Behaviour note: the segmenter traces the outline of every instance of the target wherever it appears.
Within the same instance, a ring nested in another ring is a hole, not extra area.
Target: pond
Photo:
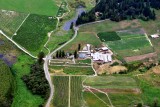
[[[70,30],[71,23],[73,22],[75,24],[78,18],[78,16],[79,16],[84,12],[86,12],[84,8],[82,7],[80,7],[76,9],[76,16],[72,19],[66,22],[63,27],[63,30],[68,31]]]
[[[17,56],[13,56],[9,55],[11,56],[7,56],[5,55],[0,53],[0,59],[4,61],[7,65],[11,67],[16,61],[17,58],[15,57]]]

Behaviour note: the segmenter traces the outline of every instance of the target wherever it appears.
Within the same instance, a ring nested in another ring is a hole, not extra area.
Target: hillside
[[[0,107],[10,107],[12,102],[13,96],[14,83],[12,74],[8,66],[5,64],[0,60],[0,88],[1,86],[0,91]]]
[[[146,21],[152,19],[150,20],[154,20],[156,19],[156,15],[154,10],[160,8],[160,1],[156,0],[102,0],[99,2],[97,2],[97,4],[93,9],[86,13],[83,13],[81,17],[79,17],[77,21],[77,25],[84,23],[91,22],[98,20],[109,19],[113,21],[117,21],[117,22],[122,20],[131,19],[141,19]]]

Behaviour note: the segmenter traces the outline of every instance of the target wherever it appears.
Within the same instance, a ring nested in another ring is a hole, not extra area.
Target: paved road
[[[54,54],[59,50],[63,48],[65,46],[71,42],[76,38],[77,34],[79,28],[78,27],[74,27],[75,34],[74,35],[72,38],[73,39],[71,39],[67,42],[55,50],[49,54],[44,58],[44,66],[43,64],[46,78],[49,83],[50,87],[50,94],[49,99],[48,99],[45,107],[50,107],[50,104],[52,100],[54,93],[54,85],[53,87],[51,76],[50,76],[48,67],[49,63],[48,65],[50,59],[52,59],[53,54]]]

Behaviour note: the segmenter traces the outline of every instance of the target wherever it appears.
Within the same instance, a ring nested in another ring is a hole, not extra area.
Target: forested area
[[[0,59],[0,107],[10,107],[12,103],[13,99],[14,87],[14,76],[13,76],[11,71],[9,67],[2,61]]]
[[[49,85],[45,77],[44,71],[43,68],[43,64],[36,63],[32,65],[31,64],[30,70],[31,70],[30,74],[26,75],[23,76],[22,79],[26,84],[27,88],[34,94],[39,95],[43,98],[47,99],[49,95]]]
[[[160,9],[160,0],[101,0],[92,10],[86,13],[83,13],[78,19],[76,23],[76,25],[79,25],[85,23],[92,22],[98,20],[109,19],[113,21],[117,21],[117,22],[122,20],[131,19],[129,20],[136,19],[141,19],[146,21],[150,20],[154,20],[156,19],[156,15],[154,9]],[[97,1],[98,3],[98,0]]]

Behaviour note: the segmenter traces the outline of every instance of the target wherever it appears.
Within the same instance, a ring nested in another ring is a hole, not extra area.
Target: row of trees
[[[66,54],[64,50],[63,51],[61,50],[59,51],[57,51],[56,54],[56,58],[63,58],[67,55]]]
[[[97,20],[97,17],[95,15],[96,12],[98,12],[100,13],[98,19],[100,19],[100,20],[105,19],[111,19],[113,21],[119,21],[127,19],[134,19],[139,18],[143,20],[147,20],[151,19],[154,20],[156,19],[156,15],[153,9],[160,9],[160,1],[158,0],[101,0],[92,10],[87,13],[83,13],[78,19],[76,23],[76,25],[82,24],[85,23],[92,22],[96,20]]]

